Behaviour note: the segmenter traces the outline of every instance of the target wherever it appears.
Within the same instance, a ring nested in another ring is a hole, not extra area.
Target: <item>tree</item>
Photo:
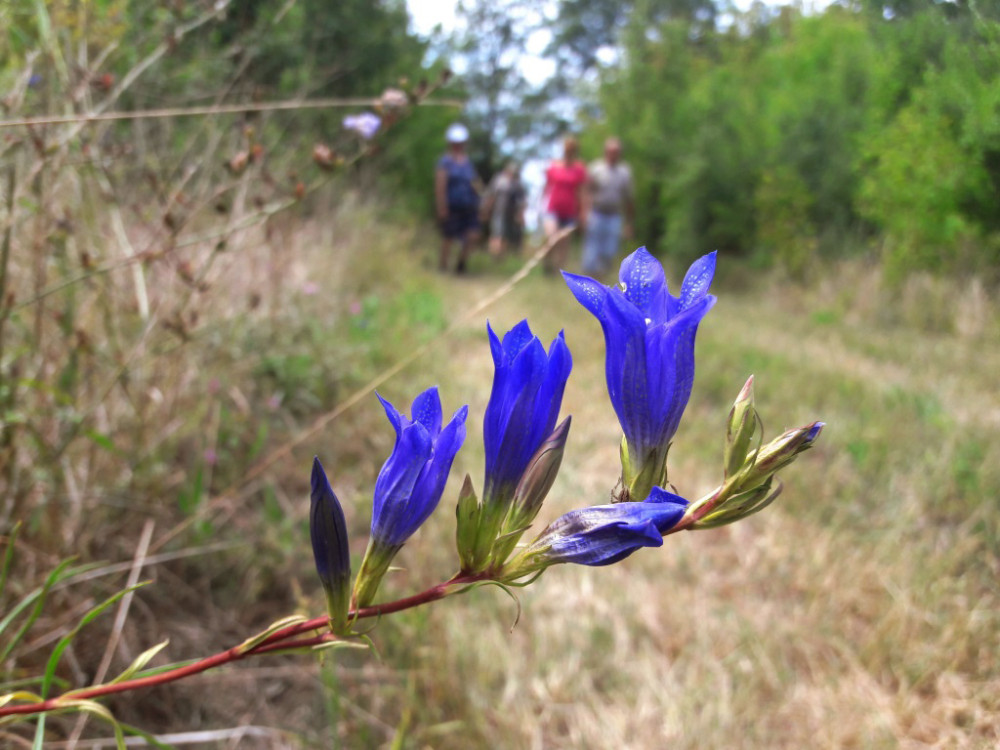
[[[470,0],[459,5],[458,15],[462,25],[452,41],[457,56],[456,67],[468,98],[466,114],[471,133],[470,153],[481,175],[486,179],[499,170],[506,155],[520,155],[526,148],[534,128],[532,114],[523,104],[532,92],[532,87],[525,76],[521,64],[527,51],[527,41],[540,19],[537,4],[531,0]]]

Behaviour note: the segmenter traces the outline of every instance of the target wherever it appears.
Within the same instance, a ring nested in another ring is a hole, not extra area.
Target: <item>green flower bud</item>
[[[753,385],[753,376],[751,375],[746,382],[736,400],[729,414],[724,460],[725,474],[727,478],[736,474],[743,465],[747,457],[756,432],[758,417],[754,406]]]
[[[457,523],[456,540],[462,571],[470,571],[475,569],[477,561],[485,559],[489,550],[480,550],[478,541],[482,512],[482,507],[478,499],[470,477],[466,475],[463,485],[460,491],[456,511]]]
[[[531,524],[537,515],[559,471],[571,423],[571,417],[566,417],[543,442],[531,459],[514,492],[513,501],[507,516],[501,526],[499,535],[493,548],[492,561],[493,566],[501,566],[511,554],[524,532]]]
[[[759,486],[766,482],[778,471],[792,462],[802,452],[809,449],[825,425],[821,422],[815,422],[805,426],[788,430],[764,446],[752,456],[748,456],[739,476],[739,487],[744,490]]]

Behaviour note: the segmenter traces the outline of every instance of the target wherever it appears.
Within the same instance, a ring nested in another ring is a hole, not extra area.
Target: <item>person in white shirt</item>
[[[588,167],[588,178],[583,191],[586,226],[582,267],[584,273],[600,278],[614,265],[623,233],[626,239],[631,239],[634,213],[633,184],[631,170],[621,159],[621,144],[619,139],[611,137],[605,141],[603,159],[596,160]]]

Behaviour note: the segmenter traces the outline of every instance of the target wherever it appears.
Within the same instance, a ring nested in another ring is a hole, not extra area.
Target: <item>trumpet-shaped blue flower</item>
[[[609,288],[587,277],[564,273],[565,280],[578,301],[600,321],[606,341],[606,376],[610,398],[624,432],[623,463],[624,499],[646,497],[654,485],[663,484],[666,478],[666,454],[689,398],[694,379],[694,344],[697,326],[716,300],[708,291],[715,269],[716,253],[704,256],[690,267],[677,298],[669,293],[661,264],[643,247],[624,259],[620,269],[620,287]]]
[[[455,456],[464,441],[468,407],[464,406],[455,412],[450,422],[442,428],[442,408],[437,388],[432,387],[416,397],[412,406],[412,419],[406,417],[379,395],[379,399],[396,432],[396,441],[392,453],[383,466],[376,480],[371,531],[372,539],[389,547],[399,547],[423,524],[436,507],[442,494]]]
[[[572,358],[561,331],[546,352],[539,339],[531,331],[526,320],[513,327],[500,341],[491,327],[487,326],[495,372],[491,394],[484,418],[484,440],[486,459],[484,497],[487,503],[497,496],[513,492],[538,449],[554,430],[567,380],[572,367]]]
[[[326,594],[331,624],[336,632],[341,633],[346,631],[351,569],[347,528],[342,506],[334,493],[318,458],[314,458],[311,477],[310,533],[316,568]]]
[[[417,396],[412,405],[412,419],[403,415],[385,399],[378,396],[396,432],[395,446],[376,479],[370,541],[355,583],[354,595],[356,606],[367,606],[372,600],[394,556],[411,535],[423,524],[436,507],[441,497],[455,456],[464,441],[468,407],[464,406],[455,412],[450,422],[442,428],[442,408],[437,389],[433,387]]]
[[[641,547],[661,547],[663,535],[680,521],[688,504],[685,499],[655,486],[649,496],[644,502],[627,502],[596,506],[570,511],[552,523],[518,556],[512,560],[505,573],[512,580],[559,563],[574,563],[592,566],[608,565],[624,559]]]
[[[567,418],[557,429],[556,424],[566,383],[572,367],[572,359],[561,331],[546,351],[539,338],[530,331],[527,321],[521,321],[500,339],[488,324],[487,328],[495,370],[491,393],[484,417],[485,477],[482,500],[477,499],[468,479],[459,502],[457,538],[463,573],[476,573],[502,565],[538,512],[559,468],[570,424]]]

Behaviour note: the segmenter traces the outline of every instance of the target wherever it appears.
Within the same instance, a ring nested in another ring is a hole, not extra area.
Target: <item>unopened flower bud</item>
[[[323,143],[314,145],[313,154],[313,160],[322,169],[329,171],[333,169],[337,166],[337,157],[335,153],[329,146]]]
[[[726,446],[724,455],[725,477],[731,477],[743,466],[755,435],[758,418],[754,407],[753,386],[753,376],[751,375],[746,382],[736,400],[730,412],[726,440]]]
[[[470,477],[466,475],[463,485],[460,491],[456,511],[457,526],[456,537],[457,548],[462,570],[470,570],[474,569],[477,559],[483,559],[489,552],[489,547],[483,550],[479,549],[478,541],[482,507],[478,499]]]
[[[345,517],[340,503],[333,491],[318,458],[314,458],[311,482],[310,532],[316,568],[326,595],[330,626],[335,634],[344,636],[348,631],[348,615],[351,573],[349,547]]]
[[[810,448],[825,425],[821,422],[815,422],[805,426],[788,430],[764,446],[754,455],[748,456],[739,480],[739,487],[745,490],[760,486],[778,471],[792,462],[802,452]]]
[[[404,108],[408,103],[408,98],[405,92],[399,89],[393,88],[389,88],[384,91],[380,98],[379,102],[382,108],[386,111],[398,110]]]
[[[721,486],[690,505],[678,528],[712,528],[734,522],[760,511],[772,502],[780,494],[781,485],[775,481],[775,473],[794,461],[798,454],[810,448],[824,426],[823,422],[815,422],[803,427],[787,431],[761,448],[746,455],[743,466],[729,476]]]
[[[520,538],[534,520],[542,506],[544,500],[552,486],[558,473],[564,452],[571,422],[571,416],[562,421],[536,451],[515,490],[511,507],[507,517],[502,525],[493,554],[493,565],[502,565],[516,546]]]

